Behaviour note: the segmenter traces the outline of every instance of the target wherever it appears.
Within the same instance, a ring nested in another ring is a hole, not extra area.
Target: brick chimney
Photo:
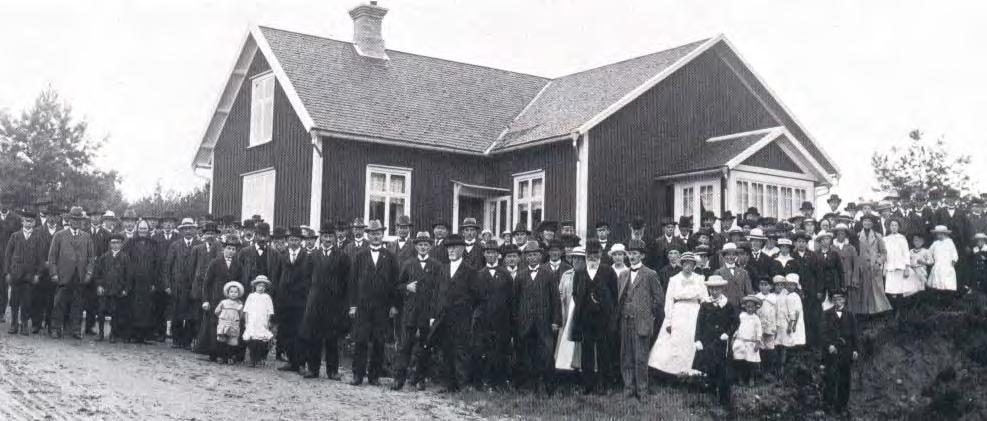
[[[389,10],[377,5],[377,1],[370,1],[369,4],[363,4],[356,7],[349,11],[354,24],[354,31],[353,42],[357,52],[361,55],[367,57],[386,60],[388,59],[383,38],[381,32],[382,19]]]

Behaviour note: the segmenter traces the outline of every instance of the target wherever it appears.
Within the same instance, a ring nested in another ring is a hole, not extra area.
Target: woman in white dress
[[[649,366],[666,373],[674,375],[691,374],[696,350],[694,345],[696,325],[700,304],[709,298],[704,277],[694,271],[698,259],[692,252],[685,252],[680,258],[681,272],[670,278],[668,289],[665,295],[664,318],[658,337],[649,354]]]
[[[954,243],[949,237],[950,231],[946,226],[938,225],[931,231],[936,238],[929,250],[934,261],[928,281],[928,286],[932,289],[947,291],[957,291],[957,280],[955,266],[958,259],[958,253]]]
[[[579,344],[570,340],[575,306],[573,297],[575,272],[585,269],[585,247],[579,246],[573,248],[567,255],[572,268],[561,275],[559,290],[564,320],[563,328],[558,331],[557,346],[555,356],[555,368],[559,370],[572,371],[580,368],[581,348]]]
[[[885,291],[890,297],[892,301],[892,307],[897,310],[900,303],[900,298],[914,294],[921,289],[916,276],[909,269],[911,257],[907,239],[900,232],[900,223],[897,219],[893,219],[887,223],[888,231],[883,238],[886,253],[884,266],[885,282]]]

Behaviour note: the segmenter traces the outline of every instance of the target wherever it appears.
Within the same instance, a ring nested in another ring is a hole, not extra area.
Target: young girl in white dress
[[[649,354],[649,366],[668,374],[677,375],[691,374],[696,350],[694,345],[696,325],[700,304],[709,298],[704,276],[694,272],[697,261],[696,255],[686,251],[680,258],[681,272],[670,278],[664,308],[665,316],[658,337]]]
[[[762,278],[758,283],[759,291],[755,296],[761,300],[761,304],[757,311],[758,316],[762,326],[762,336],[760,352],[761,356],[762,364],[768,372],[774,372],[777,361],[775,347],[776,347],[778,326],[777,308],[778,304],[778,295],[772,291],[772,283],[770,279],[766,278]]]
[[[743,310],[739,315],[739,323],[733,339],[732,351],[740,381],[749,385],[752,376],[761,362],[760,353],[762,346],[763,330],[762,323],[757,312],[762,304],[761,299],[753,295],[749,295],[741,298],[741,306]]]
[[[806,342],[804,315],[801,298],[798,294],[799,286],[799,274],[792,273],[785,276],[777,275],[772,279],[778,289],[778,317],[777,346],[779,350],[779,370],[778,375],[782,377],[788,350],[804,346]]]
[[[951,232],[946,226],[940,225],[932,229],[932,233],[936,238],[929,250],[934,261],[928,281],[928,288],[943,292],[953,292],[957,290],[957,278],[955,265],[958,260],[958,253],[954,243],[949,236]]]
[[[249,354],[249,365],[253,367],[266,360],[270,342],[274,336],[270,328],[274,310],[271,298],[267,291],[271,284],[268,278],[262,274],[251,282],[254,292],[248,296],[243,310],[245,322],[243,337]]]

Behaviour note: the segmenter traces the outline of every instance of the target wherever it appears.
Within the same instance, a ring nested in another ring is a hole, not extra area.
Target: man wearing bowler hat
[[[353,364],[353,378],[349,384],[356,386],[361,385],[366,377],[370,385],[379,385],[379,379],[382,374],[384,347],[391,325],[389,317],[397,314],[396,287],[400,269],[398,259],[383,246],[383,234],[384,228],[380,221],[372,220],[366,228],[368,245],[355,254],[351,277],[350,294],[350,316],[355,320],[352,334],[355,345]]]
[[[7,242],[3,256],[3,265],[6,269],[5,282],[0,284],[9,285],[11,292],[10,299],[11,317],[9,334],[16,334],[29,335],[28,322],[31,316],[32,297],[35,286],[39,283],[48,251],[45,247],[45,240],[35,227],[36,219],[36,214],[28,210],[23,210],[20,214],[22,230],[11,235]],[[34,326],[40,326],[40,319],[34,319]]]
[[[440,393],[457,391],[467,382],[470,358],[470,337],[474,308],[478,300],[478,292],[476,282],[476,269],[469,266],[463,259],[464,249],[466,244],[459,234],[451,234],[446,241],[449,263],[443,264],[436,285],[434,322],[429,333],[429,345],[435,345],[441,350],[445,376],[445,387]]]
[[[339,340],[346,335],[350,324],[347,316],[348,290],[350,267],[350,259],[337,247],[336,236],[332,219],[327,219],[320,228],[320,245],[311,256],[312,276],[300,329],[299,336],[302,340],[307,367],[305,378],[318,378],[324,354],[327,378],[337,381],[341,379],[338,371],[339,361]]]
[[[344,252],[353,259],[358,252],[368,247],[368,242],[365,235],[367,226],[364,222],[362,218],[354,218],[350,226],[352,234],[352,240],[344,247]]]
[[[259,275],[265,275],[268,279],[279,280],[283,263],[283,256],[269,244],[271,233],[270,225],[265,222],[255,223],[255,232],[253,244],[239,250],[235,258],[241,267],[241,284],[247,285]],[[277,291],[273,291],[272,300]]]
[[[158,265],[161,265],[166,259],[172,243],[178,241],[180,237],[176,230],[177,225],[179,221],[174,212],[168,211],[161,214],[160,223],[160,229],[152,237],[156,248],[155,259]],[[165,340],[167,322],[170,318],[171,297],[165,292],[163,288],[159,288],[151,293],[151,297],[152,328],[152,333],[157,341],[162,342]],[[160,278],[164,278],[163,274]],[[159,280],[163,283],[163,279]]]
[[[475,270],[482,266],[484,261],[482,247],[477,238],[481,227],[475,218],[469,217],[464,219],[460,226],[460,230],[464,243],[464,254],[463,259],[466,264]]]
[[[839,208],[842,202],[842,200],[839,195],[834,193],[830,195],[826,202],[829,207],[829,211],[826,213],[833,213],[840,214]]]
[[[477,270],[477,286],[480,302],[476,312],[473,337],[472,366],[472,382],[479,387],[486,381],[488,387],[498,389],[506,385],[508,377],[508,362],[511,345],[511,305],[514,288],[514,280],[510,272],[499,264],[501,249],[494,240],[482,244],[484,260],[484,265]],[[512,244],[507,246],[517,250]]]
[[[431,254],[434,258],[442,263],[448,263],[448,255],[444,244],[446,237],[449,233],[449,224],[439,217],[431,224],[431,229],[434,241]]]
[[[738,265],[737,260],[739,251],[736,243],[727,243],[722,246],[720,251],[722,266],[714,272],[714,275],[718,275],[728,282],[724,289],[724,294],[730,303],[739,314],[740,309],[741,299],[746,296],[754,293],[752,283],[748,271]]]
[[[619,320],[620,344],[620,363],[625,393],[629,397],[641,398],[649,389],[648,368],[648,354],[663,320],[664,292],[660,285],[657,273],[643,265],[642,260],[646,251],[644,242],[632,239],[627,246],[629,266],[629,270],[622,272],[618,279],[618,297],[616,313]]]
[[[412,224],[409,216],[405,215],[401,215],[397,218],[396,225],[396,238],[387,244],[388,251],[396,255],[401,263],[415,256],[415,247],[410,237]]]
[[[58,285],[55,294],[53,316],[55,328],[51,336],[60,339],[66,328],[73,338],[81,339],[79,322],[82,315],[83,296],[82,291],[83,287],[91,282],[95,254],[91,235],[82,228],[87,219],[82,208],[74,205],[69,212],[69,228],[55,233],[48,255],[48,263],[52,276],[52,281]],[[68,319],[68,326],[64,325]]]
[[[826,411],[832,414],[846,414],[851,388],[851,365],[859,358],[858,347],[859,328],[855,315],[845,308],[846,298],[846,292],[840,288],[832,292],[833,307],[826,311],[823,316],[821,341],[822,367],[824,373],[823,398]]]

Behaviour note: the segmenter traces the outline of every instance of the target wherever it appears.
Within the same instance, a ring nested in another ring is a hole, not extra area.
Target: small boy
[[[761,305],[757,311],[757,313],[762,325],[762,336],[760,352],[762,361],[766,372],[773,373],[777,371],[777,361],[775,348],[776,342],[776,336],[778,329],[778,316],[777,311],[778,299],[778,295],[772,291],[772,284],[770,279],[766,277],[762,277],[758,282],[758,287],[759,291],[755,296],[761,300]]]
[[[130,259],[122,250],[125,235],[121,233],[112,233],[109,237],[109,250],[97,259],[93,273],[93,280],[97,287],[98,305],[97,321],[98,329],[97,341],[104,340],[105,320],[111,321],[109,343],[116,343],[120,337],[129,337],[129,314],[130,306],[128,294],[132,287],[132,271]]]
[[[843,415],[846,413],[851,388],[851,365],[858,357],[858,325],[855,316],[845,309],[846,296],[844,291],[839,289],[831,292],[831,296],[834,306],[824,313],[822,327],[822,368],[824,372],[823,400],[827,412]]]
[[[976,233],[973,239],[975,244],[972,250],[972,254],[970,258],[972,273],[971,272],[972,287],[978,287],[983,292],[987,293],[987,234],[983,233]]]
[[[701,304],[697,317],[695,337],[695,347],[697,352],[694,364],[695,369],[705,374],[708,380],[715,389],[719,403],[724,406],[729,406],[731,398],[731,380],[729,375],[728,358],[730,350],[730,340],[737,328],[737,317],[732,306],[724,294],[724,289],[728,282],[719,275],[711,275],[705,283],[710,295],[710,301]]]
[[[762,346],[763,331],[762,322],[757,313],[761,305],[761,299],[753,295],[747,295],[741,299],[741,306],[743,310],[739,315],[739,322],[732,347],[734,362],[740,381],[749,386],[752,376],[756,371],[761,361],[759,352]]]

